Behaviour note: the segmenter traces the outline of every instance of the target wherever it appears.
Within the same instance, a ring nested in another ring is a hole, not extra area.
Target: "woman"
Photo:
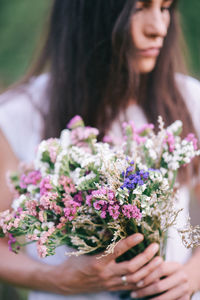
[[[176,74],[175,62],[180,56],[177,46],[176,0],[154,0],[150,1],[118,0],[55,0],[52,12],[46,44],[39,61],[29,80],[14,91],[9,91],[1,96],[0,125],[2,132],[0,136],[1,156],[0,184],[1,188],[1,210],[8,208],[10,195],[5,183],[4,174],[7,170],[16,168],[18,161],[17,157],[22,160],[32,160],[34,148],[41,139],[58,135],[70,118],[79,113],[88,125],[98,127],[102,138],[107,132],[119,136],[119,120],[126,118],[135,120],[138,127],[148,120],[155,123],[159,114],[163,116],[165,123],[169,124],[176,119],[181,119],[184,123],[184,135],[199,128],[197,114],[200,110],[197,97],[200,87],[199,83],[193,79]],[[78,258],[70,258],[64,261],[64,249],[59,248],[56,256],[47,258],[46,265],[21,253],[17,256],[7,251],[7,246],[2,243],[0,257],[1,262],[0,277],[14,284],[67,296],[61,296],[39,292],[30,293],[30,299],[39,300],[54,299],[119,299],[120,293],[111,291],[132,290],[132,297],[136,298],[163,292],[156,300],[190,299],[193,293],[200,289],[199,275],[200,255],[199,250],[188,260],[189,253],[182,246],[176,235],[172,231],[167,248],[167,258],[175,262],[163,262],[160,257],[153,258],[158,250],[158,244],[151,244],[144,252],[130,261],[117,264],[115,260],[119,255],[142,240],[142,235],[134,235],[122,241],[116,246],[114,254],[99,261],[94,257],[83,256]],[[183,187],[180,195],[181,205],[188,206],[188,187]],[[181,93],[183,89],[192,103],[192,110]],[[195,175],[198,164],[194,162],[190,175]],[[32,247],[27,250],[34,259],[38,259]],[[34,78],[48,67],[48,73]],[[185,185],[186,172],[180,178]],[[185,214],[180,219],[184,221]]]

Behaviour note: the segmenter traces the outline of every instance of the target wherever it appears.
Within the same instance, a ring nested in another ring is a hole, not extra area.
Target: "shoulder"
[[[175,79],[176,77],[176,81],[180,89],[180,91],[184,92],[191,96],[195,98],[198,96],[199,100],[200,99],[200,95],[198,94],[196,94],[200,92],[200,81],[197,79],[193,77],[179,73],[177,73]]]
[[[45,98],[46,98],[47,89],[49,78],[48,74],[42,74],[41,76],[35,77],[30,78],[29,81],[14,88],[12,88],[8,90],[0,95],[0,110],[5,109],[15,109],[19,106],[21,109],[25,106],[26,109],[27,105],[39,108],[39,109],[43,109],[44,99]]]
[[[176,74],[176,80],[180,91],[182,95],[188,109],[191,115],[196,129],[199,134],[199,138],[200,136],[200,81],[192,77],[181,74]]]
[[[47,105],[47,95],[48,75],[44,74],[37,77],[32,78],[26,83],[15,88],[11,89],[0,95],[0,129],[8,141],[18,158],[23,159],[30,159],[29,151],[25,151],[24,144],[30,149],[30,153],[32,153],[31,146],[34,150],[36,144],[38,143],[41,135],[43,124],[43,114],[45,113]]]

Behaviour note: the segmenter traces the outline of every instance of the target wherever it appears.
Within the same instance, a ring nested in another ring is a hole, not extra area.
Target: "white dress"
[[[48,75],[44,74],[36,78],[32,78],[28,84],[18,90],[6,92],[0,96],[0,128],[10,144],[14,152],[19,159],[27,162],[33,159],[36,147],[41,139],[41,134],[43,127],[43,120],[39,110],[45,111],[44,101],[46,98],[46,88],[48,81]],[[189,110],[193,118],[194,123],[200,137],[200,83],[195,79],[181,75],[177,75],[177,80]],[[62,296],[39,291],[32,291],[29,295],[29,300],[103,300],[112,300],[119,299],[118,294],[106,292],[95,294],[90,294],[70,296]],[[175,261],[182,263],[186,262],[191,255],[191,251],[186,249],[182,244],[180,238],[175,230],[170,230],[168,242],[166,260]],[[134,120],[135,124],[139,127],[148,121],[140,107],[134,105],[127,108],[127,118]],[[184,211],[181,215],[178,221],[180,225],[185,223],[188,213],[189,195],[189,191],[187,187],[182,187],[180,193],[180,206],[184,207]],[[54,265],[59,264],[68,258],[64,255],[66,248],[62,246],[56,250],[56,255],[43,259],[43,262]],[[36,247],[30,244],[27,248],[28,255],[39,261],[36,251]],[[111,129],[112,134],[118,136],[120,133],[119,123],[115,122]],[[200,299],[200,293],[196,293],[192,298],[194,300]]]

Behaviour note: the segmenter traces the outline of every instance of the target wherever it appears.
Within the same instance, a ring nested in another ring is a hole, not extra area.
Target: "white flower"
[[[176,133],[180,130],[182,129],[182,124],[183,126],[182,121],[178,120],[176,121],[168,127],[167,126],[167,131],[171,132],[172,133]]]
[[[26,201],[26,199],[27,199],[25,195],[23,194],[24,195],[20,195],[20,197],[16,199],[15,198],[12,204],[13,205],[11,205],[14,210],[17,211],[17,210],[24,201]]]
[[[157,154],[155,150],[151,149],[149,151],[149,156],[154,160],[158,159],[157,158]]]
[[[153,147],[153,141],[151,139],[147,139],[147,141],[145,142],[145,146],[147,149],[151,149],[149,148]]]
[[[33,234],[37,236],[38,235],[41,233],[38,229],[34,229]]]
[[[36,189],[36,186],[35,185],[31,185],[31,184],[27,186],[27,191],[31,193]]]
[[[41,226],[43,230],[44,229],[49,229],[53,227],[55,225],[54,222],[43,222]]]
[[[175,161],[174,163],[173,161],[169,163],[168,166],[169,168],[175,171],[176,170],[179,168],[179,163]]]
[[[58,174],[54,174],[56,175],[52,175],[51,178],[52,183],[56,186],[58,186],[59,176]]]
[[[142,194],[146,188],[146,186],[144,183],[142,186],[138,186],[133,190],[133,194],[139,195],[143,195]]]
[[[73,182],[75,182],[76,183],[79,179],[81,175],[80,176],[81,168],[76,168],[75,170],[70,172],[70,177],[72,178]]]
[[[71,142],[71,135],[70,130],[66,129],[62,131],[61,134],[60,139],[60,143],[61,147],[66,149],[67,148],[70,146]]]

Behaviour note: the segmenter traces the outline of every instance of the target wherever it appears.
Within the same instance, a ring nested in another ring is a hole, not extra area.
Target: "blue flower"
[[[122,189],[126,188],[129,190],[133,190],[137,185],[141,186],[144,185],[145,181],[147,180],[149,176],[149,172],[147,172],[144,170],[139,170],[135,172],[137,173],[133,173],[134,169],[132,166],[128,166],[130,167],[127,167],[126,172],[122,172],[121,176],[122,175],[124,179],[124,182],[122,186],[121,187]]]

